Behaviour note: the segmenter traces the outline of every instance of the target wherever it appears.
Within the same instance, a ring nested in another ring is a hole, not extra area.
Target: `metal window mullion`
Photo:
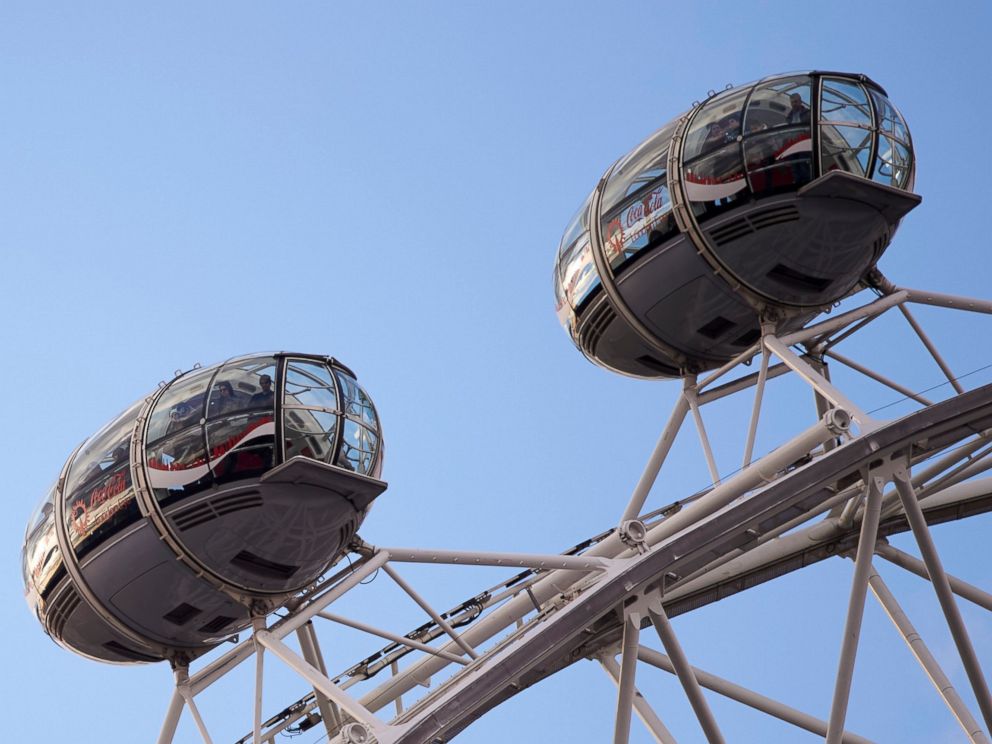
[[[879,120],[879,114],[873,97],[870,90],[863,83],[859,82],[858,84],[865,93],[867,98],[872,125],[871,149],[868,169],[865,177],[870,179],[873,178],[875,171],[875,165],[878,158],[879,147],[879,143],[881,135],[881,128]]]
[[[754,94],[761,86],[760,81],[753,85],[745,97],[740,116],[741,127],[738,139],[739,149],[739,163],[743,173],[749,194],[753,198],[754,192],[750,176],[750,170],[747,166],[747,161],[745,151],[745,145],[752,138],[747,136],[746,125],[746,120],[749,104]],[[761,169],[756,169],[756,173]]]
[[[206,388],[201,415],[201,436],[205,461],[208,467],[208,472],[213,478],[213,461],[210,455],[210,447],[207,432],[208,428],[207,423],[209,403],[213,391],[215,379],[225,367],[226,363],[217,366],[211,376]]]
[[[277,356],[275,360],[276,364],[276,379],[274,383],[277,387],[277,393],[274,399],[274,410],[276,445],[274,449],[277,465],[286,462],[285,442],[284,412],[286,408],[285,395],[285,384],[289,359],[283,356]]]

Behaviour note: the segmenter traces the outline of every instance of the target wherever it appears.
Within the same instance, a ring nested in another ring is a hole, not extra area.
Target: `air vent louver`
[[[222,615],[218,615],[210,621],[199,628],[199,632],[210,634],[216,633],[228,626],[236,620],[236,618]]]
[[[179,511],[171,516],[179,530],[184,531],[203,524],[224,515],[238,511],[262,506],[263,502],[258,491],[248,491],[231,494],[222,495]]]
[[[766,228],[781,224],[798,221],[800,217],[797,207],[793,204],[786,204],[757,211],[708,231],[709,236],[716,246],[722,246],[740,238]]]
[[[186,603],[182,603],[166,614],[162,618],[175,625],[180,626],[184,625],[202,612],[199,608]]]
[[[230,560],[231,564],[256,575],[268,578],[283,579],[289,579],[300,567],[283,564],[263,558],[248,551],[243,550]]]

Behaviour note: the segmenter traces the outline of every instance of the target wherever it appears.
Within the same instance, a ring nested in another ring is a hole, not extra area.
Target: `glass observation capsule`
[[[658,131],[612,166],[566,228],[553,273],[557,316],[585,357],[613,371],[642,378],[676,377],[717,367],[750,348],[758,340],[762,321],[781,331],[797,327],[865,283],[903,216],[921,201],[913,192],[915,161],[908,127],[881,87],[863,75],[827,72],[779,75],[713,95]]]
[[[95,659],[120,663],[193,658],[249,624],[251,611],[269,611],[317,580],[343,553],[374,500],[387,486],[379,479],[384,452],[376,408],[349,369],[330,357],[280,353],[247,356],[184,373],[127,409],[77,448],[30,520],[21,554],[26,600],[52,638],[69,649]]]

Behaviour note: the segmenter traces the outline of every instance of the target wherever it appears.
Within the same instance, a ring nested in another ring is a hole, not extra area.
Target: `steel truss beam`
[[[877,538],[879,554],[905,567],[914,562],[883,543],[886,535],[912,529],[958,648],[987,726],[992,716],[988,688],[950,592],[954,590],[988,607],[991,596],[944,574],[926,525],[992,510],[992,482],[965,481],[991,465],[982,455],[992,417],[992,386],[961,394],[888,424],[873,419],[827,378],[822,354],[850,363],[831,347],[896,306],[950,381],[955,382],[948,366],[904,304],[914,302],[992,313],[992,304],[881,285],[886,295],[867,305],[779,338],[765,329],[761,341],[701,381],[690,377],[624,510],[621,529],[605,534],[579,556],[363,547],[363,561],[288,607],[290,615],[268,627],[257,618],[250,638],[192,676],[177,669],[176,688],[158,741],[172,742],[181,711],[188,706],[203,740],[211,741],[193,698],[254,653],[256,660],[256,702],[252,737],[258,744],[318,709],[328,736],[347,739],[346,730],[356,720],[381,744],[410,744],[449,739],[491,707],[580,658],[599,658],[619,686],[614,742],[628,741],[632,711],[636,709],[657,740],[666,744],[672,736],[635,689],[636,659],[667,664],[680,680],[709,742],[724,741],[700,688],[729,690],[748,704],[825,736],[828,742],[866,742],[843,730],[866,590],[872,587],[973,741],[987,741],[934,664],[870,564]],[[668,618],[832,555],[847,555],[857,552],[830,720],[825,723],[689,666]],[[534,573],[514,588],[510,583],[479,619],[459,630],[395,571],[398,562],[520,567]],[[359,698],[345,691],[364,677],[329,678],[310,620],[320,616],[381,637],[425,656],[401,671],[392,659],[392,677]],[[433,620],[433,645],[325,611],[328,606],[380,568]],[[775,451],[752,462],[753,448],[768,381],[792,370],[812,387],[826,416]],[[669,510],[639,518],[662,467],[691,411],[714,486]],[[755,389],[741,472],[721,482],[701,410],[706,404],[751,387]],[[262,722],[262,681],[266,655],[284,662],[315,690],[274,720]],[[401,696],[442,671],[456,671],[412,707],[403,710]],[[639,646],[639,630],[652,623],[668,653],[666,657]],[[927,399],[855,362],[851,367],[925,405]],[[760,371],[716,386],[716,382],[760,353]],[[894,493],[885,494],[874,474],[880,465],[887,474],[898,464]],[[303,655],[290,649],[282,640],[295,631]],[[621,665],[603,655],[619,643],[623,652]],[[868,491],[864,508],[855,497],[859,482]],[[861,425],[857,436],[847,431],[848,414]],[[397,715],[388,723],[380,713],[395,703]],[[924,467],[910,480],[908,466],[922,461]],[[636,594],[646,605],[631,610],[629,600]],[[830,512],[821,523],[803,525],[814,517]],[[794,353],[794,344],[803,344],[809,355]],[[960,446],[934,463],[929,458]]]

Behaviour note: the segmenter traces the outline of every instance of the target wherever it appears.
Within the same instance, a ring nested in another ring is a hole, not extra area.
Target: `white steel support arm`
[[[826,736],[827,722],[746,688],[693,666],[691,670],[701,686],[776,718],[818,735]],[[639,659],[644,662],[664,671],[674,674],[675,668],[669,657],[655,650],[642,645],[639,651]],[[849,732],[844,732],[842,739],[843,744],[873,744],[870,740]]]
[[[647,541],[649,545],[654,546],[685,528],[716,512],[751,489],[773,480],[778,473],[807,455],[816,447],[846,431],[849,420],[845,411],[833,408],[823,419],[782,446],[761,458],[725,481],[679,512],[653,525],[648,532]]]
[[[371,730],[380,742],[387,741],[386,726],[366,708],[338,688],[333,682],[304,660],[270,632],[265,630],[256,632],[255,637],[257,641],[335,703],[357,721]]]
[[[719,483],[720,479],[718,468],[715,459],[702,417],[700,407],[698,403],[694,389],[687,389],[684,394],[692,412],[698,434],[712,482],[715,484]]]
[[[308,622],[297,630],[297,635],[303,657],[310,664],[327,677],[327,670],[319,646],[312,622]],[[342,722],[335,705],[318,689],[314,687],[315,700],[329,739],[333,734],[336,727],[340,727]]]
[[[798,331],[784,335],[781,340],[786,346],[804,342],[823,337],[835,331],[866,318],[874,318],[891,308],[905,302],[909,296],[909,291],[900,290],[883,297],[868,304],[819,323],[804,328]]]
[[[162,726],[158,740],[158,744],[171,744],[174,740],[174,738],[185,702],[185,699],[177,686],[174,690],[170,700],[165,719]]]
[[[845,722],[865,603],[866,593],[880,516],[883,482],[881,478],[868,477],[866,507],[863,515],[847,614],[826,738],[827,744],[840,744]]]
[[[899,292],[905,292],[909,302],[936,306],[959,310],[988,314],[992,314],[992,302],[948,294],[905,288],[900,288]]]
[[[613,744],[628,744],[630,732],[632,708],[634,704],[636,671],[640,629],[640,615],[636,613],[629,613],[625,618],[623,627],[621,668],[619,678]]]
[[[262,744],[261,734],[263,695],[264,649],[259,639],[259,632],[266,630],[265,617],[252,617],[253,636],[256,644],[255,656],[256,660],[254,710],[254,719],[253,740],[254,744]]]
[[[648,495],[656,480],[662,466],[671,448],[689,410],[689,405],[685,396],[680,394],[669,420],[658,441],[622,515],[620,523],[637,518],[642,511]]]
[[[415,591],[397,572],[387,564],[383,566],[383,570],[406,592],[459,647],[473,659],[478,658],[478,653],[442,618],[440,614]]]
[[[564,569],[583,571],[602,571],[609,567],[608,560],[592,557],[551,554],[514,553],[448,550],[400,548],[382,548],[389,553],[390,562],[504,567],[517,568],[528,568],[545,570]]]
[[[973,744],[988,744],[988,738],[963,701],[942,669],[881,577],[873,566],[870,573],[869,580],[871,590],[903,638],[910,650],[934,685],[938,692]]]
[[[883,558],[896,565],[926,580],[930,578],[924,563],[915,557],[900,550],[887,543],[879,543],[876,547],[876,553]],[[945,574],[951,589],[957,595],[970,601],[987,610],[992,611],[992,595],[975,586],[949,574]]]
[[[653,709],[635,687],[633,699],[634,710],[658,744],[677,744],[675,739]],[[611,654],[602,654],[597,658],[602,667],[618,687],[619,691],[621,668]],[[639,648],[638,655],[644,649]]]
[[[861,426],[863,430],[872,429],[875,421],[865,413],[822,375],[818,373],[779,339],[770,334],[763,337],[764,345],[783,362],[804,379],[818,392],[835,406],[846,410]]]
[[[690,664],[684,653],[660,600],[648,606],[649,616],[667,653],[671,660],[678,678],[698,719],[709,744],[724,744],[724,740]]]
[[[895,480],[906,516],[918,545],[929,576],[970,682],[987,728],[992,730],[992,697],[953,595],[947,578],[911,482],[905,473],[897,473]]]
[[[318,616],[331,621],[361,631],[410,648],[441,657],[449,661],[462,665],[468,665],[468,661],[463,658],[409,638],[351,619],[325,612],[319,612]]]
[[[764,392],[769,366],[769,352],[762,347],[761,362],[756,385],[752,411],[742,464],[742,468],[746,468],[751,463]]]
[[[957,393],[960,394],[964,392],[963,387],[957,381],[955,376],[948,365],[939,352],[936,347],[905,305],[901,305],[899,309],[914,331],[931,355]]]

